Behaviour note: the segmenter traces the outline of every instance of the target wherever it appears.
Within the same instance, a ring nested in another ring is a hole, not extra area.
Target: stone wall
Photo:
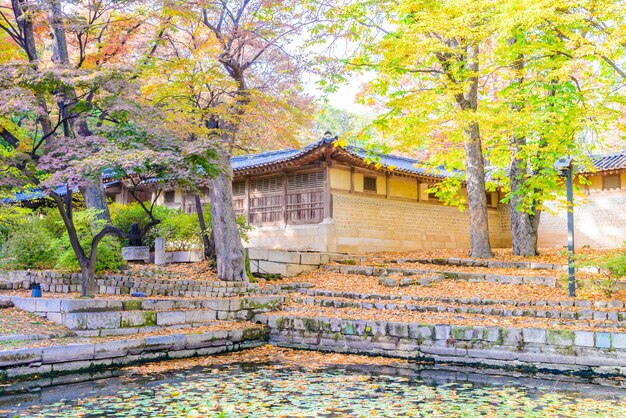
[[[242,327],[229,330],[217,330],[194,334],[177,334],[108,341],[97,343],[85,343],[60,346],[0,350],[0,381],[33,376],[72,373],[83,370],[121,366],[137,363],[207,355],[259,346],[267,341],[267,331],[258,327]]]
[[[311,252],[289,251],[258,248],[249,248],[248,251],[252,273],[267,274],[278,274],[285,277],[290,277],[316,269],[321,265],[327,263],[331,260],[332,255],[327,253]]]
[[[156,277],[134,277],[122,275],[97,275],[97,282],[100,294],[129,294],[135,292],[142,292],[149,296],[159,295],[164,296],[203,297],[228,297],[258,291],[258,285],[238,282],[227,282],[196,280],[172,279],[160,279]],[[70,273],[51,271],[0,271],[0,290],[6,290],[29,289],[33,283],[40,283],[44,292],[59,293],[80,292],[81,277],[79,273]]]
[[[533,328],[504,328],[492,326],[459,326],[330,318],[303,318],[271,313],[257,316],[256,320],[271,327],[270,340],[279,346],[346,353],[380,355],[414,359],[426,359],[435,361],[510,368],[527,368],[545,371],[565,371],[583,374],[591,373],[626,376],[626,333],[537,329]]]
[[[169,300],[165,299],[146,299],[142,298],[125,300],[89,299],[30,298],[8,296],[17,308],[40,315],[53,322],[61,324],[73,330],[105,330],[143,327],[147,333],[151,327],[171,326],[185,324],[200,324],[217,320],[248,320],[261,313],[277,309],[285,300],[285,296],[260,296],[214,299]],[[103,336],[107,333],[101,333],[97,336]]]
[[[461,213],[457,207],[444,206],[439,203],[386,199],[374,196],[370,197],[340,192],[333,192],[333,218],[335,230],[335,241],[329,243],[329,251],[352,253],[356,252],[397,251],[421,249],[456,248],[469,248],[469,216],[467,211]],[[490,236],[492,247],[506,247],[510,245],[510,232],[508,216],[504,204],[497,209],[488,209]]]
[[[587,245],[593,247],[618,248],[626,242],[626,189],[619,191],[604,192],[600,191],[592,192],[589,196],[577,199],[577,203],[574,209],[575,243],[577,248]],[[567,211],[560,210],[553,214],[546,212],[542,213],[539,230],[539,247],[560,247],[567,246]]]

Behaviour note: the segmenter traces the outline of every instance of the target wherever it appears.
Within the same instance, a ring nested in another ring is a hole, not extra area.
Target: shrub
[[[109,206],[113,225],[125,232],[129,233],[131,229],[131,225],[135,223],[139,224],[142,229],[146,227],[150,220],[143,208],[136,202],[129,204],[124,204],[114,203]],[[153,213],[156,218],[162,221],[180,212],[175,209],[168,208],[164,206],[155,206]],[[154,236],[148,230],[148,234],[144,237],[143,244],[154,248]],[[122,240],[122,245],[127,245],[127,240]]]
[[[2,247],[14,229],[28,222],[29,216],[33,211],[29,209],[14,205],[0,205],[0,247]]]
[[[607,296],[610,297],[614,294],[617,289],[617,285],[620,280],[621,279],[626,277],[626,251],[625,251],[605,257],[602,257],[590,259],[585,259],[577,265],[584,267],[591,267],[597,269],[598,273],[602,275],[602,279],[601,279],[595,283],[596,287]]]
[[[10,229],[8,237],[2,248],[2,253],[3,265],[8,268],[16,269],[29,268],[50,268],[55,266],[57,253],[53,245],[55,238],[47,229],[42,226],[40,219],[34,217],[30,217],[27,221]]]
[[[164,239],[168,250],[173,251],[184,251],[202,249],[202,238],[197,214],[186,214],[176,210],[176,213],[170,215],[161,220],[161,222],[150,230],[148,234],[153,242],[155,238],[160,237]]]
[[[97,272],[105,270],[116,270],[121,268],[125,263],[121,255],[121,244],[119,238],[112,236],[107,236],[99,242],[97,250],[97,256],[95,269]],[[96,221],[93,210],[87,210],[74,213],[74,222],[81,245],[87,250],[89,249],[93,238],[93,229],[100,229],[101,225],[96,225],[102,221]],[[64,233],[61,237],[56,240],[54,246],[59,252],[56,264],[56,268],[75,271],[80,270],[78,261],[71,246],[68,234]],[[86,255],[89,256],[88,250]]]

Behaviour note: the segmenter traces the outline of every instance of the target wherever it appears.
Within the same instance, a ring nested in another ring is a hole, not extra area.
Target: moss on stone
[[[156,324],[156,312],[154,311],[147,311],[143,313],[144,319],[144,326],[155,326]]]
[[[141,310],[142,305],[142,301],[140,300],[126,300],[122,302],[123,308],[123,310],[127,311],[134,310]]]

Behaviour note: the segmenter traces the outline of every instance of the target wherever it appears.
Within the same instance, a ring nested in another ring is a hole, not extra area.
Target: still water
[[[311,370],[263,363],[259,364],[234,364],[218,367],[197,367],[192,369],[142,377],[122,376],[81,383],[47,387],[36,391],[0,395],[0,416],[19,417],[301,417],[472,417],[476,416],[537,417],[551,416],[578,417],[626,417],[626,390],[618,381],[609,386],[602,386],[567,378],[546,381],[522,376],[469,370],[344,366]]]

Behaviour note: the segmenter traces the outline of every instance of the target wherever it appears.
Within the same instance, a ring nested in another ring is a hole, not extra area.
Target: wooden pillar
[[[416,178],[416,200],[419,201],[420,199],[420,183],[418,178]]]
[[[419,183],[419,201],[427,201],[429,200],[428,193],[426,190],[429,188],[429,184],[427,183]]]
[[[283,223],[286,225],[288,223],[287,216],[287,175],[286,171],[283,171],[283,209],[282,207],[283,213]]]
[[[386,198],[389,199],[390,197],[390,181],[391,175],[387,171],[385,179],[386,181]]]
[[[250,222],[249,206],[250,192],[250,177],[246,176],[244,182],[245,180],[245,187],[243,203],[244,217],[245,215],[246,223],[249,224]]]
[[[355,167],[353,166],[351,166],[350,173],[350,193],[354,193],[354,179]]]

